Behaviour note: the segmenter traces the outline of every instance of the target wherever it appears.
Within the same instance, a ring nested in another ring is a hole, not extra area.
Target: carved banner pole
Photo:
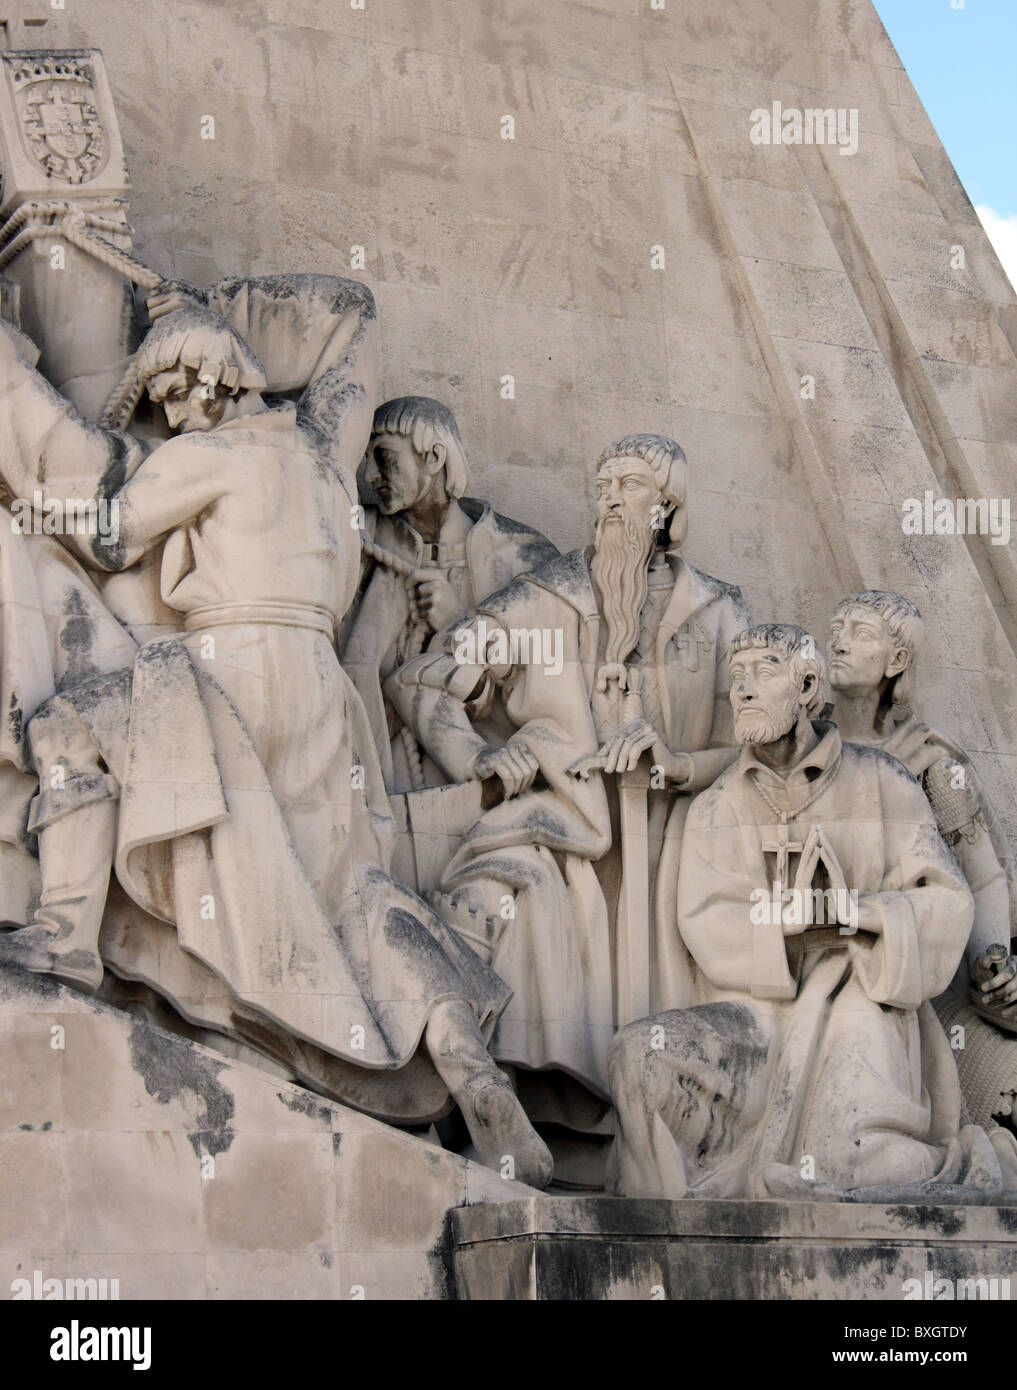
[[[616,1022],[619,1027],[650,1014],[650,936],[648,804],[649,774],[645,756],[635,769],[617,773],[622,851],[622,883],[616,919]],[[642,672],[638,666],[626,667],[626,688],[620,719],[622,726],[643,716],[641,693]]]
[[[130,250],[132,233],[127,221],[129,181],[111,93],[99,50],[0,51],[0,219],[0,262],[18,300],[22,328],[41,347],[40,371],[88,417],[97,418],[107,397],[121,377],[133,347],[131,286],[112,256],[96,257],[93,238],[100,236],[111,252]]]

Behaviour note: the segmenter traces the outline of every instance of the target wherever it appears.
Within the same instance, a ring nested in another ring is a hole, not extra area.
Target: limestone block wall
[[[534,1195],[530,1188],[269,1075],[44,980],[0,969],[0,1162],[5,1194],[0,1207],[0,1298],[10,1298],[20,1278],[44,1290],[46,1279],[118,1280],[120,1299],[440,1299],[455,1296],[446,1240],[447,1211],[460,1205]]]
[[[974,536],[905,536],[900,521],[905,497],[1009,497],[1017,455],[1017,301],[869,0],[363,0],[246,0],[240,8],[205,0],[70,0],[39,33],[47,46],[97,45],[104,51],[134,185],[133,214],[140,255],[161,272],[204,282],[225,274],[315,270],[349,273],[354,246],[382,311],[385,394],[435,394],[457,411],[482,495],[570,548],[591,534],[591,468],[601,448],[621,433],[662,430],[683,442],[692,465],[690,560],[742,587],[758,618],[796,619],[823,632],[837,597],[858,586],[897,588],[915,599],[927,618],[928,647],[921,713],[970,749],[1006,822],[1017,833],[1017,574],[1014,548]],[[822,146],[752,144],[751,113],[775,103],[855,112],[857,153]]]

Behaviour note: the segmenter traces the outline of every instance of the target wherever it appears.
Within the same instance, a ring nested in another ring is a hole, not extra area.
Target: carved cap
[[[264,389],[267,383],[265,372],[256,355],[227,321],[213,311],[194,305],[177,310],[157,320],[139,347],[121,384],[109,399],[102,422],[120,428],[126,427],[148,382],[157,375],[181,365],[196,370],[199,379],[210,385],[221,385],[231,392]]]

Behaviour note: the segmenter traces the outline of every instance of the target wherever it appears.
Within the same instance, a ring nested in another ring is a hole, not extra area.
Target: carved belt
[[[241,624],[276,625],[315,630],[332,639],[335,629],[335,619],[330,610],[317,605],[294,602],[238,602],[198,607],[184,617],[184,629],[189,632],[210,627]]]

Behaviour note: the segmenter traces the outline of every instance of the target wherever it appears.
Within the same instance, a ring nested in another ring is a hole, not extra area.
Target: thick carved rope
[[[23,203],[0,229],[0,271],[36,239],[58,236],[144,289],[155,290],[165,279],[97,233],[101,231],[116,234],[129,230],[126,225],[65,201]],[[144,385],[130,367],[107,401],[100,422],[106,426],[119,427],[124,414],[137,406]],[[413,573],[415,567],[361,535],[362,549],[378,563],[405,577]],[[424,779],[419,746],[411,731],[404,727],[401,733],[414,789],[423,789]],[[416,656],[422,649],[428,625],[416,621],[410,631],[407,657]],[[127,207],[122,199],[98,200],[94,207],[107,212]]]
[[[20,206],[0,231],[0,271],[34,240],[55,236],[59,236],[108,267],[117,271],[142,288],[152,290],[163,283],[163,277],[145,266],[127,252],[115,246],[97,233],[123,234],[129,230],[126,223],[100,216],[95,212],[65,201],[27,203]],[[114,211],[127,206],[123,201],[114,199],[98,202],[95,207],[104,211]]]

